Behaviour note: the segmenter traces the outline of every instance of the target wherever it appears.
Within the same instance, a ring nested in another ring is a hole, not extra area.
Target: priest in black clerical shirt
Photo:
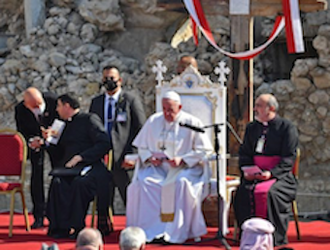
[[[58,97],[57,110],[59,115],[65,122],[65,127],[61,135],[57,146],[62,153],[61,163],[57,169],[52,172],[53,176],[50,188],[49,198],[47,206],[47,216],[50,221],[48,235],[55,237],[76,237],[79,231],[85,227],[85,219],[89,203],[91,202],[96,194],[98,198],[98,215],[107,218],[108,206],[110,197],[109,193],[109,189],[111,182],[111,175],[103,163],[102,159],[108,152],[110,148],[109,138],[98,116],[94,114],[88,114],[80,112],[79,107],[79,103],[72,95],[66,94]],[[103,224],[98,225],[100,230],[104,235],[109,234],[109,223],[105,220]],[[44,132],[44,137],[53,132],[49,131]]]
[[[294,125],[289,121],[277,115],[278,103],[274,96],[270,94],[262,94],[256,99],[254,108],[256,120],[247,125],[243,143],[240,148],[239,153],[239,164],[242,171],[241,183],[237,190],[234,202],[234,208],[236,217],[240,227],[244,221],[252,217],[260,217],[268,220],[275,226],[274,239],[274,245],[282,245],[287,243],[287,239],[286,235],[289,219],[289,213],[291,209],[291,201],[295,198],[297,187],[297,183],[292,172],[293,165],[295,161],[298,142],[298,132]],[[259,172],[246,171],[244,167],[257,166],[262,170]]]

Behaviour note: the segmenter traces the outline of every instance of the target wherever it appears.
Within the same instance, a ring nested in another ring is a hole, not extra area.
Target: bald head
[[[44,105],[44,100],[41,93],[37,88],[33,87],[29,87],[29,88],[25,90],[23,98],[24,98],[24,105],[31,110],[40,107],[43,103]]]
[[[101,234],[99,231],[99,230],[92,228],[86,228],[82,230],[78,235],[76,243],[76,249],[79,250],[103,250],[103,243]]]
[[[254,110],[255,112],[255,117],[258,121],[263,122],[267,122],[275,118],[279,105],[275,97],[271,94],[262,94],[256,99],[255,104]]]
[[[277,101],[274,95],[270,94],[261,94],[258,98],[262,99],[264,101],[269,105],[267,106],[274,108],[275,111],[277,111],[279,106]]]
[[[179,61],[178,64],[177,69],[177,73],[180,74],[190,65],[191,65],[195,68],[198,69],[198,65],[196,59],[194,57],[190,56],[182,56]]]

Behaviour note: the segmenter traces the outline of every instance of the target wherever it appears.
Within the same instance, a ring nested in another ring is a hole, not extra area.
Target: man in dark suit
[[[133,153],[132,141],[144,123],[146,119],[143,107],[138,95],[126,91],[122,89],[122,79],[118,69],[112,66],[108,66],[103,69],[103,86],[107,89],[106,93],[99,95],[93,99],[90,108],[90,112],[98,114],[103,122],[105,127],[108,132],[112,144],[113,154],[113,165],[112,170],[114,185],[118,187],[121,197],[126,206],[126,190],[130,181],[127,172],[122,166],[126,153]],[[110,205],[112,206],[113,202],[114,186],[110,192],[111,196],[111,201]]]
[[[48,92],[43,94],[37,89],[33,87],[29,87],[24,93],[24,100],[15,106],[15,118],[18,131],[22,133],[29,145],[29,156],[32,166],[31,181],[30,185],[31,189],[31,194],[33,206],[33,213],[35,221],[32,226],[33,229],[38,228],[43,226],[43,221],[45,210],[45,203],[44,184],[43,173],[44,157],[45,147],[39,147],[39,139],[42,135],[41,127],[46,128],[52,124],[57,115],[56,110],[56,96],[53,94]],[[53,168],[56,159],[54,146],[49,146],[46,150],[49,154],[52,166]]]

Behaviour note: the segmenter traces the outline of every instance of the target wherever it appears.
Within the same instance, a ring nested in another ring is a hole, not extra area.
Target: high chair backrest
[[[220,177],[220,194],[226,201],[226,146],[227,142],[226,137],[227,137],[226,120],[226,88],[217,83],[212,83],[207,76],[202,76],[193,66],[188,66],[181,74],[175,77],[169,82],[163,81],[159,81],[156,87],[156,111],[158,112],[162,111],[162,97],[167,91],[171,90],[176,92],[181,96],[182,110],[194,115],[202,121],[204,125],[221,124],[219,127],[221,131],[218,135],[220,147],[220,159],[219,163],[220,167],[219,169]],[[214,130],[211,128],[207,128],[206,132],[213,146],[214,144]],[[216,165],[215,161],[212,161],[212,177],[216,179]]]
[[[27,155],[27,148],[26,143],[24,137],[17,131],[9,128],[0,129],[0,175],[5,176],[19,176],[24,179],[25,168]]]

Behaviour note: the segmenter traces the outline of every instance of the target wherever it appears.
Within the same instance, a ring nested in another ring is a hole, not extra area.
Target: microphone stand
[[[219,166],[220,168],[219,159],[219,155],[220,146],[218,138],[218,134],[221,133],[220,125],[224,125],[222,124],[214,124],[212,125],[204,126],[204,128],[208,128],[213,127],[214,133],[214,148],[216,155],[216,166],[217,172],[216,170],[217,186],[217,196],[218,216],[218,230],[217,235],[213,238],[207,240],[207,241],[211,241],[216,239],[219,240],[222,245],[228,250],[232,249],[231,248],[226,239],[223,235],[221,226],[222,218],[221,220],[222,213],[222,209],[221,202],[222,198],[220,195],[220,173]]]
[[[204,129],[207,128],[212,128],[213,126],[214,132],[214,147],[216,155],[216,159],[217,179],[217,196],[218,216],[218,230],[217,235],[213,238],[204,240],[198,242],[203,242],[217,240],[228,250],[232,249],[231,248],[229,244],[227,243],[227,239],[224,237],[222,232],[221,225],[222,220],[221,218],[222,214],[222,210],[221,203],[222,198],[220,195],[220,188],[219,184],[220,184],[219,155],[220,146],[218,138],[218,134],[222,132],[221,131],[220,126],[225,124],[221,123],[223,124],[214,124],[206,126],[202,127],[204,128],[199,128],[191,126],[184,126],[197,132],[205,133]]]

